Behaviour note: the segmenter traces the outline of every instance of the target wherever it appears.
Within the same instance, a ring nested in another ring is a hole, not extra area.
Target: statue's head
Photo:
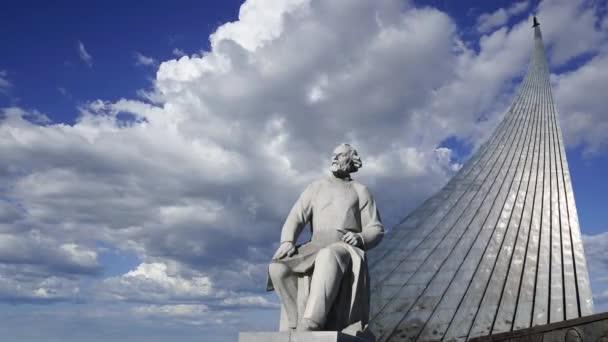
[[[362,162],[359,156],[357,151],[349,144],[342,143],[335,148],[333,152],[331,168],[330,169],[334,175],[339,178],[343,178],[347,177],[351,173],[357,172],[362,166]]]

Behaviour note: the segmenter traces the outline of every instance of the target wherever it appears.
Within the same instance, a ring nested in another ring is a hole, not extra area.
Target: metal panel
[[[549,296],[550,251],[550,235],[551,231],[550,208],[550,165],[551,153],[550,155],[549,123],[547,119],[543,125],[545,134],[543,135],[545,157],[543,169],[544,169],[543,188],[541,221],[540,234],[539,232],[540,248],[538,254],[535,292],[533,297],[534,303],[532,322],[532,326],[548,324]],[[544,112],[545,117],[547,116],[545,107]]]
[[[497,258],[494,258],[492,275],[486,287],[482,301],[471,331],[470,336],[486,335],[490,333],[494,324],[498,306],[505,289],[505,282],[508,271],[519,232],[520,225],[527,198],[528,181],[530,176],[531,162],[533,158],[530,157],[532,146],[531,142],[535,129],[535,125],[531,122],[529,125],[526,148],[522,152],[519,169],[517,171],[520,181],[517,187],[515,205],[506,222],[507,229],[501,242],[497,250]],[[531,119],[534,116],[529,115]],[[532,98],[536,97],[535,93]]]
[[[516,313],[512,328],[514,330],[530,327],[532,320],[532,312],[535,295],[535,287],[537,268],[537,264],[540,241],[540,234],[542,207],[544,176],[546,124],[545,106],[541,106],[538,111],[541,120],[539,125],[537,153],[536,174],[536,186],[534,190],[534,197],[532,205],[532,211],[525,259],[523,265],[523,272],[518,297]]]
[[[559,210],[559,198],[557,182],[557,172],[555,155],[556,153],[554,143],[554,133],[552,120],[549,120],[550,124],[550,168],[549,176],[550,180],[550,207],[551,215],[550,238],[551,250],[550,255],[549,292],[549,323],[561,321],[565,319],[563,304],[564,304],[562,262],[562,255],[561,232]]]
[[[579,316],[586,316],[593,314],[593,305],[591,291],[588,276],[587,266],[581,237],[578,218],[569,170],[567,163],[560,126],[557,126],[560,154],[560,160],[562,164],[565,187],[569,223],[571,236],[570,235],[575,272],[577,293],[579,301]]]
[[[526,165],[527,167],[524,173],[529,175],[526,183],[525,198],[522,212],[519,222],[514,222],[517,227],[516,239],[513,251],[510,259],[507,264],[507,277],[503,285],[498,311],[493,321],[492,333],[496,333],[510,331],[513,325],[517,304],[526,254],[528,249],[530,233],[531,219],[536,194],[535,190],[536,188],[539,144],[540,114],[537,109],[529,112],[534,118],[534,140],[529,162]]]
[[[492,222],[492,233],[490,241],[486,245],[486,249],[484,250],[483,257],[479,262],[474,276],[468,286],[459,307],[459,311],[463,310],[468,313],[473,308],[475,308],[472,319],[468,321],[459,322],[456,318],[452,321],[444,338],[448,339],[453,338],[460,338],[463,328],[467,330],[467,336],[480,305],[481,300],[487,287],[488,280],[491,274],[507,225],[508,220],[511,214],[517,195],[517,185],[521,181],[522,169],[518,167],[525,160],[525,155],[522,151],[523,147],[527,144],[531,135],[527,135],[518,141],[516,150],[512,152],[511,160],[516,161],[507,165],[507,171],[515,176],[509,184],[510,190],[502,192],[507,194],[505,202],[501,209],[501,214],[497,216],[497,220]],[[526,133],[530,130],[529,117],[524,116],[521,122],[526,129],[519,129],[520,134]],[[455,330],[450,327],[455,324],[462,325]]]

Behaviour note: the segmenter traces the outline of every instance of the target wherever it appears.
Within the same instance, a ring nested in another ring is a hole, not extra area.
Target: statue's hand
[[[295,254],[296,250],[294,243],[292,242],[287,241],[282,243],[281,244],[275,253],[273,257],[273,259],[281,259],[287,256],[291,257]]]
[[[360,247],[363,243],[362,239],[360,235],[352,232],[346,232],[342,237],[342,241],[343,241],[351,245],[356,247]]]

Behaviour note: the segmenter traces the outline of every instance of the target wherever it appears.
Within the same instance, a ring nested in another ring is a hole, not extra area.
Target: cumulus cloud
[[[549,59],[552,65],[559,66],[579,56],[597,53],[605,46],[608,35],[608,30],[601,28],[599,24],[601,11],[599,3],[590,3],[586,1],[548,0],[540,3],[538,9],[538,15],[549,54]]]
[[[456,45],[455,26],[447,15],[432,9],[394,11],[402,7],[398,2],[333,4],[296,2],[266,9],[266,2],[252,1],[242,6],[241,21],[221,26],[211,38],[212,50],[200,57],[189,57],[163,62],[159,67],[153,95],[160,105],[125,99],[112,103],[96,101],[82,107],[75,125],[55,124],[42,126],[27,120],[30,111],[17,108],[6,109],[0,130],[4,158],[2,178],[13,185],[4,194],[24,210],[27,220],[18,226],[26,232],[35,230],[59,240],[70,238],[85,247],[98,241],[137,253],[147,267],[174,262],[184,266],[164,280],[146,276],[143,268],[104,281],[104,293],[128,300],[158,297],[158,301],[219,296],[217,306],[243,305],[269,307],[259,296],[265,279],[265,264],[272,252],[283,218],[307,182],[327,174],[331,149],[341,141],[350,141],[358,147],[366,164],[359,174],[363,182],[368,183],[384,206],[386,220],[396,222],[408,208],[444,183],[454,171],[447,148],[438,149],[438,143],[453,131],[445,121],[451,118],[437,118],[423,109],[429,101],[429,90],[441,87],[459,57],[451,53]],[[213,285],[235,294],[232,299],[216,294]],[[308,96],[315,87],[322,94],[313,101]],[[181,285],[204,292],[183,293]],[[260,23],[256,10],[269,20]],[[434,73],[422,72],[433,64]],[[188,268],[200,276],[186,275]]]
[[[360,151],[364,167],[354,176],[369,187],[378,201],[382,216],[389,228],[419,203],[440,188],[460,166],[444,141],[453,138],[477,148],[500,119],[515,90],[513,81],[524,73],[533,43],[529,19],[480,37],[478,52],[462,41],[455,23],[447,14],[432,8],[416,8],[396,0],[320,2],[251,0],[242,5],[238,21],[221,25],[211,37],[211,51],[160,62],[148,101],[124,99],[113,102],[98,100],[81,106],[75,124],[41,123],[30,120],[35,111],[18,108],[3,109],[0,131],[0,181],[10,185],[1,189],[5,203],[0,206],[1,232],[14,242],[36,233],[43,237],[40,243],[22,248],[39,248],[41,253],[20,255],[21,249],[7,250],[6,265],[14,265],[17,258],[36,268],[38,279],[20,278],[18,269],[0,268],[0,276],[17,281],[21,284],[36,292],[41,278],[56,269],[73,270],[55,275],[67,284],[75,279],[91,279],[99,263],[93,246],[99,243],[136,254],[140,262],[131,271],[96,281],[92,287],[99,300],[134,303],[139,314],[146,317],[206,315],[217,318],[235,308],[268,309],[277,306],[264,292],[266,265],[278,241],[281,226],[294,200],[311,180],[328,175],[330,153],[336,144],[349,141]],[[547,41],[560,62],[595,50],[589,45],[562,55],[562,47],[577,35],[569,35],[570,27],[546,26]],[[575,34],[585,34],[596,28],[587,21]],[[57,251],[46,250],[47,243],[66,247]],[[556,10],[547,4],[538,14],[549,13]],[[577,6],[567,8],[588,18]],[[56,290],[63,297],[72,292]]]
[[[146,56],[136,51],[135,56],[135,63],[136,65],[147,66],[153,66],[157,65],[157,61],[153,58],[148,56]]]
[[[80,59],[84,62],[87,66],[92,67],[93,63],[93,57],[89,54],[85,48],[84,44],[80,41],[78,41],[77,44],[77,48]]]
[[[508,8],[501,8],[491,13],[485,13],[481,15],[477,18],[477,23],[476,28],[478,32],[482,33],[486,33],[490,31],[495,28],[502,26],[508,22],[509,18],[522,13],[528,9],[529,4],[527,0],[515,3]]]
[[[2,109],[0,118],[6,120],[7,122],[15,119],[22,120],[26,120],[29,122],[40,125],[47,124],[52,122],[49,117],[45,114],[35,109],[31,110],[26,110],[21,108],[15,107],[10,107]]]
[[[187,279],[177,274],[168,273],[167,265],[163,263],[142,263],[135,269],[119,277],[112,277],[105,279],[99,289],[100,295],[111,299],[126,300],[140,302],[146,302],[161,303],[187,301],[200,301],[217,295],[221,295],[223,291],[214,289],[209,277],[201,276],[195,276]]]
[[[608,53],[603,53],[595,57],[591,61],[577,69],[554,77],[555,88],[555,100],[560,110],[560,117],[565,141],[572,146],[582,145],[586,154],[595,154],[605,150],[608,142],[608,117],[605,110],[605,89],[608,89]]]

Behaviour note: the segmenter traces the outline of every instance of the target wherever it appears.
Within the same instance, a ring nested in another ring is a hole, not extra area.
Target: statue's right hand
[[[287,256],[291,257],[295,254],[296,250],[294,243],[292,242],[287,241],[282,243],[281,244],[275,253],[273,257],[273,259],[281,259]]]

